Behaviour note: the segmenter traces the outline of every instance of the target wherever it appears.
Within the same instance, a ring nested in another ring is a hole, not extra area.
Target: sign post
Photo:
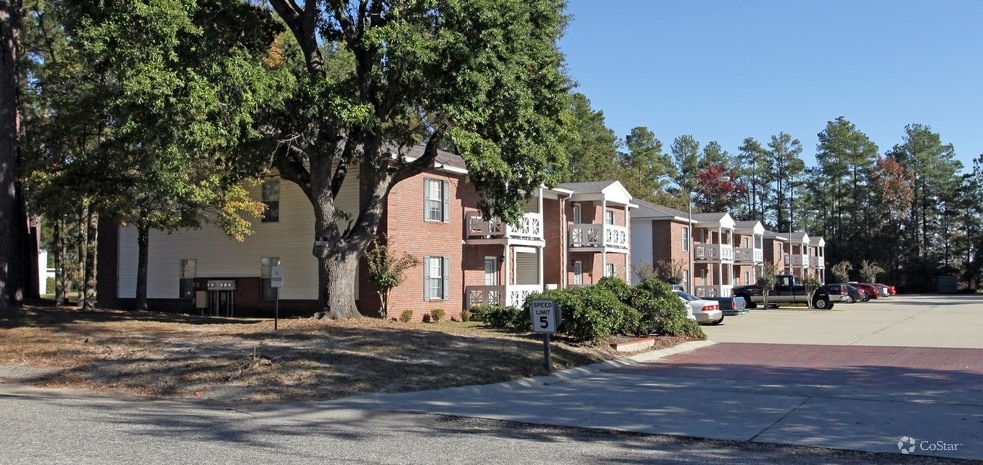
[[[543,333],[545,368],[548,372],[552,372],[550,338],[550,334],[555,332],[561,321],[560,310],[553,299],[532,299],[530,307],[530,312],[534,331]]]
[[[278,261],[277,265],[273,266],[271,270],[271,286],[274,290],[275,294],[275,308],[274,331],[276,331],[278,326],[279,293],[279,289],[281,288],[283,283],[282,272],[282,267]]]

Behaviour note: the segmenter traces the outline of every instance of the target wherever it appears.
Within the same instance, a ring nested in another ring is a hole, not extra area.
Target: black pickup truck
[[[768,293],[768,304],[789,303],[808,303],[809,296],[805,287],[795,275],[776,275],[776,283],[774,289]],[[735,286],[732,291],[733,296],[743,297],[747,303],[747,308],[756,308],[757,304],[763,304],[765,300],[761,289],[756,283],[755,285]],[[828,293],[821,287],[814,292],[812,299],[812,307],[819,309],[831,309],[833,304]]]

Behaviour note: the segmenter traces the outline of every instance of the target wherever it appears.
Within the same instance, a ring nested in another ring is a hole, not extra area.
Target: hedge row
[[[631,286],[617,278],[605,277],[592,287],[573,287],[529,295],[522,308],[499,306],[479,306],[471,310],[473,319],[482,321],[489,326],[513,332],[527,332],[532,330],[529,307],[532,299],[553,299],[562,310],[563,321],[556,332],[580,342],[592,344],[604,343],[612,335],[640,336],[652,334],[678,336],[684,335],[703,340],[706,336],[695,321],[688,319],[685,305],[673,292],[669,284],[653,279],[646,280],[636,286]]]

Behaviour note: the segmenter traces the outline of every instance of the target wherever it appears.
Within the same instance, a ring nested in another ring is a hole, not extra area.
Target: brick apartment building
[[[390,317],[410,309],[417,321],[436,307],[444,310],[448,317],[458,315],[463,308],[486,303],[519,305],[528,294],[551,288],[592,284],[604,276],[631,277],[631,209],[635,207],[628,191],[617,181],[562,184],[553,189],[541,188],[525,203],[525,212],[519,225],[508,225],[497,219],[484,220],[476,209],[480,197],[469,180],[462,158],[442,151],[432,169],[398,183],[390,193],[379,232],[394,253],[408,252],[420,260],[421,265],[407,271],[406,280],[390,294]],[[148,303],[154,308],[217,314],[271,316],[275,305],[285,314],[308,314],[316,310],[318,265],[312,254],[314,222],[310,204],[297,186],[271,175],[251,192],[269,206],[266,213],[253,221],[254,234],[239,242],[226,237],[216,226],[170,232],[151,231],[148,262]],[[135,299],[137,252],[135,228],[104,224],[100,239],[99,299],[101,305],[127,307]],[[364,265],[360,267],[356,293],[360,311],[367,316],[378,316],[380,302]],[[358,212],[360,186],[358,172],[351,173],[336,200],[339,211]],[[272,284],[274,265],[280,265],[282,286],[274,291]],[[412,149],[408,157],[420,156],[419,148]]]

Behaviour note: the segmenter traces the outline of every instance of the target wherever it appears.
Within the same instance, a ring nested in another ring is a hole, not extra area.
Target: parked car
[[[742,297],[713,297],[705,299],[707,300],[715,301],[719,303],[720,309],[725,316],[731,316],[743,314],[749,311],[746,306],[746,303]]]
[[[863,290],[869,299],[877,299],[879,294],[877,289],[874,285],[869,283],[850,282],[848,283],[862,290]]]
[[[719,303],[715,301],[704,300],[690,294],[680,289],[674,289],[674,291],[687,306],[691,318],[696,320],[699,324],[709,324],[716,325],[722,322],[725,317],[720,309]]]
[[[830,296],[830,300],[838,300],[845,303],[865,302],[869,299],[863,291],[850,284],[844,283],[835,283],[831,284],[825,284],[824,289]]]
[[[896,295],[896,289],[894,285],[880,284],[886,286],[888,289],[888,295],[891,296]],[[877,285],[880,283],[875,283],[873,284]]]
[[[808,303],[809,295],[806,288],[796,275],[775,275],[775,284],[767,298],[768,305],[775,305],[781,303]],[[757,304],[765,302],[765,297],[761,286],[754,284],[733,287],[732,292],[734,296],[743,297],[749,309],[756,308]],[[833,305],[829,295],[821,285],[812,295],[812,307],[819,309],[831,309]]]
[[[895,294],[894,286],[892,286],[880,283],[871,283],[878,288],[881,297],[888,297]]]

